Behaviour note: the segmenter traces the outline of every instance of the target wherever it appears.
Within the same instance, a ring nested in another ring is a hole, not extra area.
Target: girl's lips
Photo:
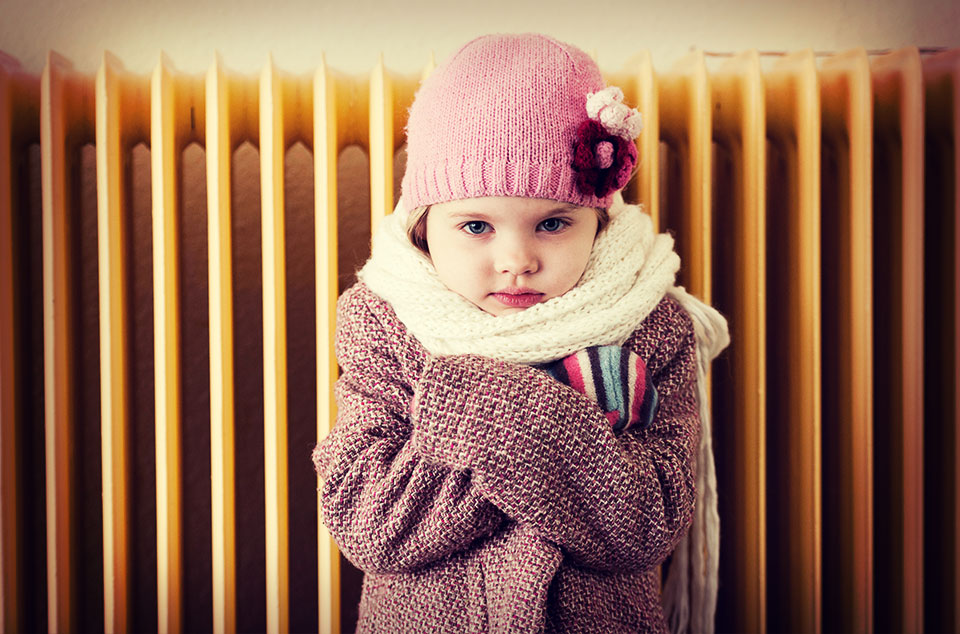
[[[523,292],[517,293],[497,292],[492,293],[493,297],[506,306],[511,307],[520,307],[524,308],[529,307],[538,303],[542,300],[544,294],[537,292]]]

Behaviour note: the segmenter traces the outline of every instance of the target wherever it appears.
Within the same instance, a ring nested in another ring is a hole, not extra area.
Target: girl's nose
[[[505,240],[498,250],[495,265],[498,272],[516,275],[527,275],[536,273],[539,268],[539,261],[535,249],[524,240]]]

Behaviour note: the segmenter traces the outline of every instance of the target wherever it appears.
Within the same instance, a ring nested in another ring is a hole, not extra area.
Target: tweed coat
[[[606,416],[593,401],[535,368],[472,355],[432,356],[405,328],[388,304],[360,282],[345,292],[338,302],[336,350],[342,373],[335,387],[339,413],[333,431],[315,448],[312,459],[321,478],[322,519],[348,560],[365,572],[357,632],[666,632],[660,601],[658,567],[691,525],[695,497],[695,459],[700,430],[696,390],[695,338],[691,318],[674,298],[664,297],[625,344],[643,358],[659,392],[660,406],[651,426],[615,435]]]

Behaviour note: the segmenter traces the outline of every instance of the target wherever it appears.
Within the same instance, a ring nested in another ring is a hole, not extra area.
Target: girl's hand
[[[658,394],[642,358],[627,348],[613,345],[590,347],[564,358],[538,367],[557,380],[588,396],[598,404],[609,420],[615,432],[621,432],[633,427],[645,428],[653,421],[658,405]]]

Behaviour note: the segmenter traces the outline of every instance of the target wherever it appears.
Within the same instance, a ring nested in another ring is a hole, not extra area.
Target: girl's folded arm
[[[347,558],[359,568],[369,572],[399,572],[416,570],[468,547],[477,538],[490,533],[505,519],[502,513],[483,497],[467,474],[427,460],[409,444],[409,387],[402,384],[400,365],[383,339],[384,333],[376,319],[349,291],[339,306],[337,337],[338,356],[343,371],[336,387],[338,410],[336,426],[313,452],[313,462],[322,481],[320,486],[323,521]]]
[[[661,405],[650,427],[615,436],[605,415],[593,401],[535,369],[473,356],[448,357],[431,360],[420,382],[413,417],[413,441],[419,453],[471,474],[484,495],[513,520],[535,525],[546,538],[560,545],[579,566],[612,571],[645,571],[661,563],[692,522],[695,495],[694,458],[700,432],[696,396],[695,343],[688,315],[678,326],[688,328],[665,364],[653,371]]]

